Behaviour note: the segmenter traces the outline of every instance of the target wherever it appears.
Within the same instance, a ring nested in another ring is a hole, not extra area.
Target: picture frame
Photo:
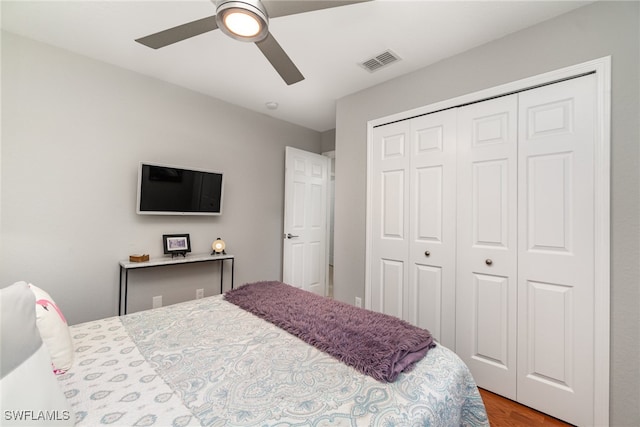
[[[187,252],[191,252],[190,238],[190,234],[164,234],[163,237],[164,254],[170,254],[173,256],[177,255],[181,255],[185,256]]]

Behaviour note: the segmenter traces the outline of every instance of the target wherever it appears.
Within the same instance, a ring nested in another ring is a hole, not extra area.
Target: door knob
[[[430,251],[425,251],[424,254],[427,258],[428,257],[430,256]]]
[[[485,261],[486,265],[491,266],[493,262],[491,259],[486,259]]]
[[[293,235],[290,233],[289,232],[286,236],[287,239],[290,239],[295,238],[300,236],[297,235]]]

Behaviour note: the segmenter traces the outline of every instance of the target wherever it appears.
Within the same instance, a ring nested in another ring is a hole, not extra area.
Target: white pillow
[[[73,360],[73,344],[68,325],[61,311],[52,298],[48,293],[34,285],[29,283],[28,285],[35,296],[36,300],[36,317],[38,329],[51,357],[53,370],[55,374],[62,374],[71,368]]]
[[[19,282],[0,290],[0,412],[3,426],[73,426],[75,417],[50,367],[51,361],[46,347],[43,343],[36,325],[35,304],[34,294],[30,291],[27,283]]]

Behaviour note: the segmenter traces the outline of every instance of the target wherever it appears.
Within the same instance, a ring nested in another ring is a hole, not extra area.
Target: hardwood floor
[[[546,414],[541,413],[530,408],[490,392],[483,389],[479,389],[487,411],[489,420],[491,427],[525,427],[548,426],[572,426]]]

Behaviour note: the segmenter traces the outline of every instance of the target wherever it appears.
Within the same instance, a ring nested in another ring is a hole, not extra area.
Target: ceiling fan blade
[[[135,40],[137,42],[154,49],[158,49],[189,38],[214,30],[218,28],[215,15],[194,21],[152,34]]]
[[[306,0],[302,1],[280,0],[262,0],[262,3],[266,9],[270,18],[285,16],[324,9],[371,1],[372,0]]]
[[[288,85],[291,85],[305,79],[304,77],[289,57],[270,32],[265,39],[255,43],[278,73]]]

